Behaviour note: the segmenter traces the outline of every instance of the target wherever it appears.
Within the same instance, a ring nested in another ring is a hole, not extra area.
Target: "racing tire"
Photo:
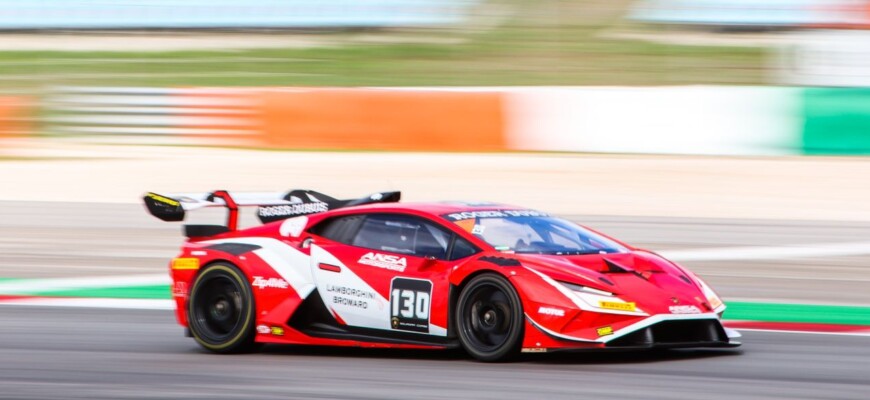
[[[455,321],[460,342],[462,346],[472,357],[485,362],[507,361],[518,354],[523,337],[524,317],[521,301],[515,289],[507,279],[494,273],[487,273],[475,277],[464,286],[458,298],[455,314]]]
[[[230,264],[218,263],[207,266],[197,277],[192,287],[188,304],[188,324],[192,337],[205,349],[218,353],[243,353],[256,349],[254,322],[255,309],[251,287],[244,275],[238,268]]]

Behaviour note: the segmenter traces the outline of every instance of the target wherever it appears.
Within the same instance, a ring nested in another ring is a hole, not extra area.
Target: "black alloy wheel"
[[[243,275],[236,267],[225,264],[212,264],[204,269],[195,280],[191,292],[188,307],[188,320],[191,333],[195,340],[206,349],[220,353],[235,353],[253,350],[255,333],[253,325],[254,315],[254,307],[251,289]]]
[[[460,341],[467,352],[475,358],[482,361],[506,361],[517,354],[522,341],[524,321],[521,301],[514,288],[506,278],[492,272],[475,277],[466,284],[459,297],[455,314]]]

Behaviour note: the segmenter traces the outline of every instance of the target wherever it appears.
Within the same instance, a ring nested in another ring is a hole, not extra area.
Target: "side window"
[[[392,214],[373,214],[367,216],[361,227],[353,239],[352,245],[378,250],[422,257],[429,256],[445,260],[451,234],[440,228],[419,218],[404,215]]]
[[[358,231],[360,226],[364,219],[363,215],[352,215],[350,216],[344,216],[327,219],[321,222],[309,229],[310,233],[341,243],[350,244],[354,234]]]
[[[454,242],[449,259],[451,261],[456,260],[470,256],[477,253],[479,251],[476,247],[466,240],[462,238],[457,236]]]

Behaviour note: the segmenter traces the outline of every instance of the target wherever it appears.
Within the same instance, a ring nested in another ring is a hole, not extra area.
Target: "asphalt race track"
[[[190,339],[183,336],[170,311],[25,307],[0,305],[0,399],[112,399],[143,398],[204,399],[294,398],[401,399],[417,398],[538,399],[870,399],[870,337],[770,332],[744,332],[744,346],[737,349],[625,353],[561,353],[533,355],[508,364],[482,364],[458,352],[375,350],[269,346],[259,354],[224,356],[205,353]],[[25,278],[163,273],[181,238],[177,226],[150,219],[140,206],[73,203],[0,203],[0,276]],[[870,304],[866,270],[870,267],[867,255],[846,254],[832,257],[765,259],[742,258],[684,262],[712,283],[726,299],[730,297]],[[870,241],[870,224],[863,223],[602,217],[573,218],[630,242],[657,250],[689,252],[694,249],[724,248],[754,245],[771,246]]]
[[[259,354],[225,356],[203,353],[192,340],[183,337],[170,312],[10,307],[0,307],[0,397],[13,399],[116,399],[139,398],[202,399],[303,398],[328,399],[413,399],[436,398],[463,399],[664,399],[866,399],[869,391],[867,361],[870,357],[870,338],[805,334],[746,332],[746,344],[738,350],[707,350],[642,353],[577,354],[543,354],[506,364],[485,364],[473,361],[460,352],[374,350],[297,347],[267,347]]]

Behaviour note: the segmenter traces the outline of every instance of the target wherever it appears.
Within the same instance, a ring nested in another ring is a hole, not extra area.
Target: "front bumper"
[[[634,331],[606,343],[606,348],[680,348],[703,347],[735,347],[741,344],[737,339],[741,336],[737,331],[724,328],[718,319],[703,319],[697,320],[687,319],[685,320],[665,320]]]
[[[648,317],[595,338],[575,336],[550,330],[535,321],[527,314],[527,321],[541,333],[559,343],[558,348],[619,349],[682,348],[719,347],[736,347],[741,345],[739,332],[724,327],[716,314],[685,315],[663,314]]]

